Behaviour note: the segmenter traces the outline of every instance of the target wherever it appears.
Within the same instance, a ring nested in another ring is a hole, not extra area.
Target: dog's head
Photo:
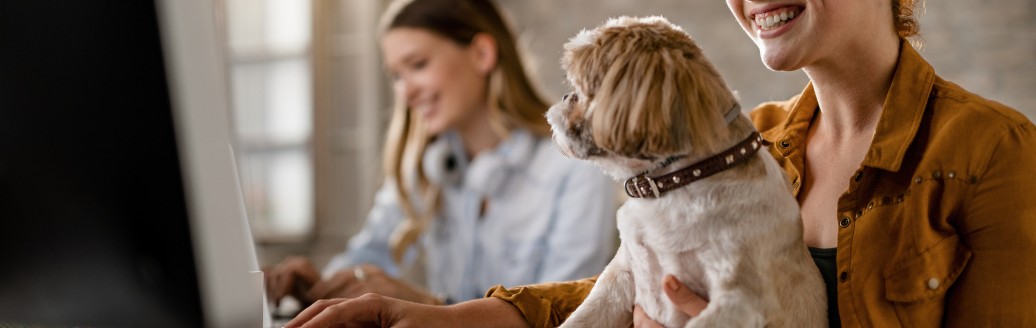
[[[736,104],[735,97],[689,35],[680,28],[660,17],[638,18],[622,17],[610,20],[595,29],[582,31],[565,44],[562,66],[573,89],[548,111],[547,117],[560,150],[568,156],[591,160],[617,179],[626,179],[634,172],[645,170],[673,156],[695,157],[718,152],[722,142],[728,139],[729,131],[723,119],[724,114]]]

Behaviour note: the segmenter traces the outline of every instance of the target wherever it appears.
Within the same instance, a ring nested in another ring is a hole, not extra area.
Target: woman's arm
[[[1036,255],[1036,130],[1032,123],[1025,123],[1006,131],[989,158],[986,170],[979,177],[964,208],[964,218],[960,223],[961,237],[973,253],[970,262],[950,290],[946,303],[944,324],[953,327],[973,327],[986,326],[1011,327],[1036,326]]]
[[[394,185],[390,182],[385,182],[376,195],[375,203],[369,214],[364,228],[350,239],[347,250],[333,258],[324,270],[323,278],[314,284],[305,294],[306,301],[314,301],[320,299],[357,297],[366,293],[377,293],[382,295],[425,304],[437,304],[441,301],[425,289],[398,279],[399,271],[397,264],[392,260],[389,240],[397,227],[403,220],[403,213],[399,205]]]
[[[589,293],[596,281],[596,277],[564,282],[552,282],[516,287],[508,289],[498,285],[490,289],[487,293],[487,297],[503,300],[509,306],[518,311],[528,325],[532,327],[555,327],[559,325],[579,306]]]
[[[309,328],[368,326],[395,327],[399,328],[410,327],[527,327],[520,313],[510,304],[495,298],[478,299],[449,306],[430,306],[403,301],[374,294],[367,294],[355,299],[336,299],[319,301],[301,313],[284,327],[291,328],[301,327]]]
[[[347,249],[333,257],[323,270],[323,278],[328,278],[340,271],[361,264],[372,264],[380,268],[390,275],[397,276],[399,272],[396,264],[392,259],[389,240],[392,234],[403,219],[404,215],[399,205],[394,184],[390,181],[386,181],[375,195],[375,202],[367,217],[365,225],[360,232],[350,238]]]

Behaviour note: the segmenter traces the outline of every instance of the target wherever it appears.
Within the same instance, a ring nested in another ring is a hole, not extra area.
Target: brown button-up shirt
[[[830,219],[839,223],[837,258],[838,282],[838,309],[843,327],[1036,327],[1036,128],[1025,116],[999,103],[986,100],[936,76],[932,67],[904,40],[896,70],[872,143],[862,163],[838,201],[836,215]],[[797,194],[803,181],[807,131],[819,106],[811,84],[803,92],[789,101],[763,104],[751,113],[752,119],[766,138],[774,143],[769,151],[784,168]],[[508,290],[498,286],[486,294],[515,304],[534,327],[555,326],[567,317],[592,288],[593,278],[573,282],[533,285]]]

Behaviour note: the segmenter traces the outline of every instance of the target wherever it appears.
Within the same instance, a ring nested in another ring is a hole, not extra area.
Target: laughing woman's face
[[[797,70],[810,65],[821,65],[850,56],[861,47],[871,45],[874,37],[888,37],[882,33],[894,33],[891,3],[887,0],[778,0],[774,1],[752,0],[727,0],[728,7],[743,29],[759,48],[761,58],[764,64],[771,69],[779,71]]]

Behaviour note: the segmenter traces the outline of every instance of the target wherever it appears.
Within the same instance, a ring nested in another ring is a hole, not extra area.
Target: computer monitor
[[[160,1],[16,1],[0,4],[0,326],[195,327],[260,327],[263,323],[262,280],[246,219],[230,147],[228,89],[222,42],[217,32],[213,1],[200,0],[164,0]]]

